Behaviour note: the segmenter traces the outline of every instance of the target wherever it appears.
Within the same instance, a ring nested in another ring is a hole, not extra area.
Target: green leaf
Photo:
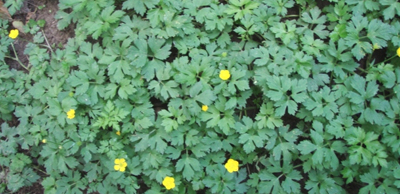
[[[189,181],[191,181],[194,176],[195,172],[200,171],[202,169],[200,164],[198,160],[197,159],[187,156],[183,158],[182,158],[177,162],[175,167],[176,167],[177,172],[179,172],[183,170],[182,174],[185,179]]]
[[[151,9],[155,7],[159,2],[159,0],[126,0],[128,1],[124,1],[123,5],[122,3],[122,8],[125,9],[132,9],[132,8],[138,13],[142,16],[143,16],[145,12],[149,9]]]
[[[266,103],[268,104],[262,104],[260,111],[257,115],[255,119],[258,121],[258,128],[262,128],[267,127],[271,129],[274,129],[275,127],[279,127],[283,126],[283,122],[281,118],[276,116],[275,115],[275,110],[273,107],[273,103],[271,102]]]
[[[297,145],[297,148],[300,152],[301,154],[305,155],[310,153],[316,150],[317,148],[317,146],[310,142],[311,141],[305,140],[301,142]]]
[[[165,127],[165,129],[167,132],[171,132],[173,130],[178,128],[178,122],[176,120],[169,118],[164,118],[162,121],[161,125]]]
[[[155,58],[162,60],[164,60],[168,58],[171,53],[170,51],[171,47],[171,44],[166,42],[164,39],[157,39],[153,37],[152,37],[147,40],[148,41],[148,45],[150,49],[153,53]]]
[[[56,183],[56,182],[54,178],[52,177],[46,177],[41,183],[41,184],[43,187],[46,193],[48,192],[49,193],[55,193],[56,191],[56,187],[55,189]]]
[[[250,50],[250,55],[258,59],[255,60],[254,63],[255,64],[258,66],[262,66],[266,65],[269,61],[269,57],[270,58],[268,50],[264,47],[261,47],[257,48]]]
[[[382,11],[385,20],[393,19],[395,15],[400,15],[400,3],[395,0],[380,0],[382,1],[378,1],[383,5],[384,5],[388,6],[383,10]]]
[[[61,114],[63,111],[61,107],[60,101],[59,103],[56,99],[50,98],[48,100],[49,109],[48,109],[51,115],[57,116]]]
[[[289,45],[289,43],[295,39],[296,35],[296,27],[294,22],[296,22],[293,20],[286,20],[286,22],[284,23],[278,23],[269,29],[274,33],[276,38],[281,38],[281,39],[285,45]]]
[[[250,153],[254,151],[256,147],[259,148],[263,147],[264,146],[263,139],[258,135],[252,135],[245,133],[239,136],[239,143],[243,144],[243,149],[246,153]]]
[[[379,20],[375,19],[371,21],[370,21],[367,28],[368,33],[367,36],[371,41],[373,44],[377,44],[381,47],[386,47],[387,45],[387,41],[391,39],[393,34],[393,30],[391,25],[382,22]]]
[[[148,48],[146,40],[142,39],[137,39],[134,41],[134,45],[129,48],[129,53],[131,54],[126,57],[131,60],[133,65],[137,67],[141,67],[145,66],[148,60],[148,55],[147,57],[148,52]]]
[[[225,106],[225,110],[234,109],[237,105],[237,98],[235,97],[230,98],[226,103]]]
[[[235,121],[233,117],[231,112],[228,112],[228,114],[224,113],[226,114],[223,118],[218,121],[218,125],[224,133],[224,134],[228,135],[230,131],[230,129],[234,127],[235,123]]]
[[[202,121],[205,122],[207,121],[206,127],[209,128],[211,128],[217,126],[220,120],[221,115],[220,114],[219,110],[214,107],[215,106],[210,106],[208,110],[202,114],[200,116]]]
[[[299,193],[300,191],[300,184],[294,181],[290,178],[286,177],[285,181],[282,182],[282,186],[283,190],[287,192],[288,193]]]
[[[295,2],[292,0],[273,0],[271,1],[267,1],[266,4],[275,9],[278,15],[284,16],[288,13],[288,9],[286,8],[291,8],[293,7]]]
[[[133,86],[129,80],[125,79],[123,80],[122,80],[120,84],[121,84],[120,88],[118,90],[118,95],[123,99],[127,99],[128,97],[128,95],[132,95],[133,93],[137,91]]]
[[[324,15],[320,16],[321,14],[321,10],[317,7],[313,7],[309,12],[311,13],[305,12],[303,13],[301,19],[308,23],[315,24],[324,24],[326,21],[326,16]]]

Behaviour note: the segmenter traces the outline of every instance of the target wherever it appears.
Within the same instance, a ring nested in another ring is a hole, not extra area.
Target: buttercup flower
[[[175,188],[174,178],[172,177],[166,176],[163,181],[162,183],[166,188],[168,190]]]
[[[43,138],[42,143],[46,144],[44,143],[47,143],[47,141],[48,140],[44,139]]]
[[[229,71],[230,70],[221,70],[219,76],[222,80],[228,80],[229,79],[231,75]]]
[[[118,171],[124,172],[127,166],[127,164],[124,158],[119,158],[121,159],[115,159],[114,163],[115,163],[114,168],[117,172]]]
[[[14,39],[18,37],[19,33],[18,29],[14,29],[10,31],[9,36],[10,38]]]
[[[208,110],[208,106],[206,105],[202,105],[202,111],[207,111]]]
[[[397,54],[400,58],[400,46],[397,50]]]
[[[122,134],[120,133],[122,132],[118,131],[117,130],[116,135],[120,136]]]
[[[73,119],[75,116],[75,110],[74,109],[70,109],[67,113],[67,118],[69,119]]]
[[[239,167],[239,165],[238,161],[237,161],[233,159],[229,159],[225,165],[225,167],[229,173],[235,172],[238,171]]]

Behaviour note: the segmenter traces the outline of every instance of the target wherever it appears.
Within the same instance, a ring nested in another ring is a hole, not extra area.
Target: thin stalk
[[[373,52],[370,54],[369,55],[366,62],[366,68],[369,69],[370,68],[370,64],[373,53]]]
[[[378,63],[378,64],[387,62],[387,61],[391,60],[397,56],[398,55],[395,55],[387,59],[382,62]]]
[[[22,67],[28,71],[30,70],[19,60],[19,59],[15,48],[13,43],[11,43],[11,45],[13,49],[15,56],[15,58],[12,58],[17,61],[18,61],[18,62]]]
[[[45,34],[43,30],[44,29],[41,30],[43,34],[43,38],[44,37],[49,49],[50,49],[52,53],[54,53],[53,49],[51,47]]]

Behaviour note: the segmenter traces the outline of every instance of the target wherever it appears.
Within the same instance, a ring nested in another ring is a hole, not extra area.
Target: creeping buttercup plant
[[[24,52],[29,58],[29,64],[23,64],[15,54],[14,43],[20,38],[14,29],[10,29],[8,21],[1,20],[0,37],[0,122],[0,192],[14,192],[24,186],[40,183],[46,193],[280,193],[400,193],[400,123],[399,119],[400,107],[400,4],[393,0],[359,1],[332,0],[328,1],[292,0],[185,0],[139,0],[81,1],[59,0],[57,15],[58,28],[63,29],[70,25],[75,26],[75,34],[61,49],[48,46],[41,26],[26,25],[26,32],[34,35],[34,41],[28,44]],[[23,2],[7,0],[5,5],[13,15]],[[26,71],[11,69],[8,63],[15,59]]]

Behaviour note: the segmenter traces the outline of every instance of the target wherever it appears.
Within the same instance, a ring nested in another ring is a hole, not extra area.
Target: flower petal
[[[10,38],[14,39],[18,37],[19,33],[18,29],[14,29],[10,31],[9,36]]]
[[[230,77],[231,76],[229,70],[221,70],[219,76],[222,80],[228,80]]]
[[[162,183],[166,188],[168,190],[175,188],[174,178],[172,177],[166,176],[163,181]]]
[[[225,167],[229,173],[235,172],[239,170],[239,165],[238,161],[237,161],[233,159],[229,159],[225,165]]]
[[[120,169],[120,165],[114,165],[114,169],[117,171],[121,170]]]
[[[400,46],[397,50],[397,54],[400,58]]]
[[[121,165],[119,171],[124,172],[126,168],[122,166]]]

